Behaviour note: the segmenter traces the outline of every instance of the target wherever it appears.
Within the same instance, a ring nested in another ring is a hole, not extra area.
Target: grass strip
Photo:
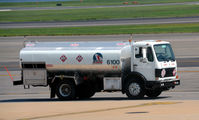
[[[103,26],[99,26],[79,27],[73,27],[53,28],[14,28],[4,29],[0,29],[0,36],[4,37],[11,36],[54,36],[73,35],[100,35],[119,34],[149,34],[156,33],[154,34],[163,33],[195,33],[199,32],[199,23],[188,23],[184,24],[162,24],[142,25],[129,25]]]
[[[129,2],[127,3],[132,4],[133,1],[137,1],[140,4],[150,4],[167,3],[174,3],[191,2],[198,2],[198,0],[82,0],[82,2],[79,1],[81,0],[73,0],[71,1],[61,1],[57,2],[59,1],[53,2],[28,2],[12,3],[14,2],[10,3],[9,2],[5,3],[0,3],[0,7],[55,7],[57,3],[62,3],[62,6],[91,6],[108,5],[123,5],[124,2]]]
[[[132,7],[112,8],[98,8],[80,9],[60,10],[48,10],[28,11],[8,11],[0,12],[0,22],[40,22],[67,21],[79,21],[98,20],[119,19],[143,18],[157,18],[178,17],[182,17],[199,16],[199,5],[175,5],[171,6],[154,6],[136,7]]]

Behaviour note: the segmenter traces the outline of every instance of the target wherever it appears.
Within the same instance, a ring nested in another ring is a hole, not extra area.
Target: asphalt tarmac
[[[72,27],[89,26],[98,26],[115,25],[129,25],[154,24],[163,24],[180,23],[198,23],[199,19],[199,17],[197,16],[193,17],[186,17],[168,18],[147,18],[129,19],[121,19],[107,20],[103,20],[85,21],[79,21],[55,22],[22,22],[4,23],[0,23],[0,28],[39,28],[44,27],[42,28],[49,27]]]
[[[13,11],[18,11],[27,10],[25,11],[32,10],[30,11],[35,10],[56,10],[71,9],[82,9],[97,8],[108,8],[123,7],[135,7],[150,6],[160,6],[175,5],[198,5],[199,3],[199,2],[185,2],[183,3],[167,3],[151,4],[146,4],[138,5],[140,4],[134,5],[108,5],[104,6],[106,5],[102,6],[68,6],[64,7],[60,6],[52,7],[2,7],[1,6],[0,11],[2,10]]]

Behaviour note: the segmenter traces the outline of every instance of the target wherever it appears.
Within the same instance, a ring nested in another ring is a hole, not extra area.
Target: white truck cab
[[[171,47],[170,43],[168,42],[157,40],[159,41],[149,40],[148,41],[144,41],[138,42],[133,43],[132,48],[134,52],[135,50],[135,54],[132,54],[131,69],[131,71],[135,71],[143,74],[148,80],[149,81],[164,81],[172,79],[172,80],[178,77],[177,72],[177,65],[174,54]]]
[[[133,42],[132,47],[133,51],[135,51],[131,58],[132,58],[131,63],[131,71],[134,72],[140,73],[147,79],[145,84],[147,89],[154,89],[154,91],[152,90],[147,90],[150,92],[145,91],[148,96],[153,97],[159,95],[161,90],[156,90],[158,89],[167,90],[168,86],[172,86],[174,88],[175,85],[179,85],[180,83],[179,77],[177,73],[177,65],[173,51],[171,46],[169,42],[158,40],[144,40],[146,41]],[[158,92],[153,92],[156,91]]]

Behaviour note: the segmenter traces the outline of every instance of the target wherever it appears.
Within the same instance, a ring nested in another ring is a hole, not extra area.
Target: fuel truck
[[[37,87],[45,87],[49,86],[50,90],[50,97],[53,98],[57,96],[60,100],[83,99],[87,99],[93,96],[97,92],[111,92],[120,91],[128,96],[129,99],[142,99],[145,95],[149,97],[157,97],[164,91],[175,88],[175,86],[180,85],[180,80],[177,71],[177,65],[172,48],[169,42],[158,40],[154,40],[132,41],[130,40],[125,42],[121,41],[117,42],[113,41],[71,42],[27,42],[20,52],[20,57],[21,79],[13,82],[14,85],[24,85],[24,88],[30,88],[30,86]]]

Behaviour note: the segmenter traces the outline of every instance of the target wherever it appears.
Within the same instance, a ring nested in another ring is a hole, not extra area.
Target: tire
[[[147,90],[146,93],[147,96],[153,98],[157,97],[163,92],[160,90]]]
[[[56,87],[56,94],[60,100],[70,100],[75,99],[75,92],[76,92],[75,88],[75,84],[72,82],[68,80],[63,80],[61,81],[60,81]]]
[[[76,96],[80,99],[86,99],[90,98],[95,94],[95,90],[90,86],[86,84],[82,84],[78,86],[77,89]]]
[[[128,98],[133,99],[142,99],[144,97],[145,93],[145,91],[142,83],[134,79],[130,79],[126,84],[125,88],[126,96],[127,94]]]

